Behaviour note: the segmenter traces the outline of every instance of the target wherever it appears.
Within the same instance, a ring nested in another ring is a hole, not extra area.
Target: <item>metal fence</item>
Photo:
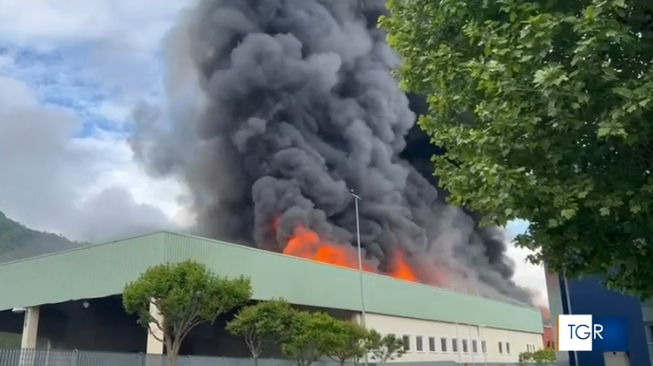
[[[158,355],[139,353],[125,353],[69,350],[23,349],[0,349],[0,366],[167,366],[167,359],[165,355]],[[253,366],[252,360],[244,358],[236,358],[201,356],[192,356],[180,355],[177,361],[176,366]],[[258,366],[295,366],[291,361],[278,359],[263,359],[258,360]],[[314,366],[338,366],[332,362],[319,362]]]
[[[42,349],[0,349],[0,366],[167,366],[167,359],[165,355],[155,355],[139,353],[124,353],[89,351]],[[177,361],[176,366],[253,366],[252,359],[203,356],[194,356],[180,355]],[[452,361],[406,362],[399,362],[391,363],[392,366],[515,366],[523,364],[511,363],[503,363],[479,362],[462,364]],[[264,359],[258,359],[258,366],[296,366],[292,361],[279,359]],[[324,361],[315,363],[310,366],[340,366],[334,362]],[[368,366],[377,366],[374,362]],[[553,365],[542,365],[537,366],[555,366]],[[535,366],[537,364],[527,364]]]

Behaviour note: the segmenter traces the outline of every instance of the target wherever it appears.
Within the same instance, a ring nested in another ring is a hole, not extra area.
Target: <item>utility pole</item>
[[[349,191],[354,199],[355,207],[357,241],[358,264],[359,268],[359,277],[361,309],[361,325],[366,328],[366,314],[365,303],[364,280],[364,276],[363,263],[361,242],[360,233],[359,205],[359,201],[363,199],[353,191],[353,189]],[[368,356],[366,352],[364,359],[365,366],[369,365],[368,364]]]

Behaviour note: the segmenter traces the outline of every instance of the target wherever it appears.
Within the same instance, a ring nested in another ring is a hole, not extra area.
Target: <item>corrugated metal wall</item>
[[[148,267],[162,262],[165,233],[156,233],[119,241],[55,253],[19,261],[0,264],[0,310],[50,303],[55,303],[78,299],[100,297],[120,293],[127,282],[134,279]]]
[[[246,275],[252,278],[255,299],[268,299],[274,297],[283,297],[296,304],[353,310],[360,309],[359,272],[246,247],[197,237],[162,232],[135,238],[0,265],[0,310],[86,298],[101,297],[120,293],[127,282],[134,279],[148,267],[160,263],[193,260],[204,263],[219,275],[230,276]],[[542,334],[542,322],[539,310],[414,283],[410,283],[375,274],[364,274],[366,311],[382,314],[448,322],[466,322],[472,324],[482,324],[487,327],[538,333]]]

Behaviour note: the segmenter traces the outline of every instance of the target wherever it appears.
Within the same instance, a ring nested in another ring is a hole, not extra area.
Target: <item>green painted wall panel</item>
[[[204,263],[216,273],[225,276],[236,276],[243,275],[251,277],[255,299],[269,299],[273,297],[283,297],[293,303],[304,305],[316,305],[340,309],[359,309],[357,272],[326,265],[301,259],[232,244],[199,238],[168,234],[166,246],[168,260],[172,262],[190,259]]]
[[[79,299],[101,297],[122,292],[125,283],[136,277],[148,267],[163,261],[162,251],[164,232],[134,238],[41,256],[25,260],[0,264],[0,310],[50,303],[55,303]]]
[[[6,264],[0,265],[0,311],[11,308],[118,294],[127,282],[134,279],[148,267],[161,263],[194,260],[205,264],[220,276],[251,276],[255,299],[269,299],[273,297],[283,297],[292,303],[340,309],[360,310],[359,272],[232,244],[196,237],[162,232],[144,236]],[[364,274],[366,310],[373,313],[457,323],[484,325],[488,327],[538,333],[542,332],[541,316],[538,310],[418,284],[401,281],[375,274]]]
[[[237,276],[241,274],[251,277],[256,300],[282,296],[292,303],[328,307],[337,309],[360,310],[360,298],[359,271],[340,268],[278,254],[206,239],[170,234],[165,240],[170,262],[191,259],[205,263],[218,274],[228,276]],[[367,312],[448,322],[484,325],[488,327],[518,330],[527,332],[542,333],[542,322],[539,310],[468,295],[420,284],[396,280],[390,277],[373,274],[364,274],[366,308]]]

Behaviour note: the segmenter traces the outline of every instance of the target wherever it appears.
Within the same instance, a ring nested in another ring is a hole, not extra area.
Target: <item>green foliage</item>
[[[294,332],[294,323],[296,319],[296,312],[284,299],[280,299],[257,303],[256,305],[248,306],[242,309],[233,320],[228,323],[226,329],[229,333],[243,337],[247,346],[251,353],[254,360],[254,365],[258,364],[258,359],[262,352],[269,347],[280,344],[288,339]]]
[[[360,359],[364,357],[366,353],[370,351],[373,346],[371,332],[361,325],[352,321],[340,320],[338,323],[340,330],[334,334],[334,341],[327,353],[327,356],[341,365],[348,361],[352,361],[354,364],[358,364]]]
[[[55,251],[68,249],[80,246],[82,244],[73,242],[59,235],[32,230],[19,223],[8,218],[0,211],[0,260],[4,261],[21,259],[26,256],[37,255]]]
[[[523,364],[532,363],[540,365],[552,365],[556,363],[555,351],[552,349],[541,349],[534,352],[523,352],[519,354],[519,362]]]
[[[128,313],[137,315],[141,325],[148,328],[153,336],[159,338],[157,332],[148,327],[152,322],[163,334],[161,341],[166,343],[169,365],[174,365],[181,344],[189,332],[197,325],[206,322],[213,322],[220,315],[242,305],[250,300],[252,291],[249,279],[243,277],[232,279],[217,276],[202,264],[191,261],[159,265],[147,269],[138,279],[127,284],[123,292],[123,306]],[[162,323],[150,314],[150,304],[155,304],[163,318]]]
[[[420,118],[420,125],[432,138],[432,142],[447,149],[446,155],[433,158],[442,185],[451,192],[451,201],[485,214],[487,221],[501,225],[518,217],[532,222],[528,233],[518,238],[518,243],[538,252],[529,259],[537,263],[545,259],[551,269],[571,276],[602,275],[609,287],[649,297],[653,292],[650,262],[653,257],[653,175],[653,27],[650,22],[653,3],[643,0],[554,0],[546,1],[500,0],[496,1],[450,0],[389,0],[388,5],[393,18],[383,18],[380,23],[389,33],[389,43],[404,58],[399,73],[403,89],[427,96],[431,114]]]
[[[382,363],[399,358],[405,353],[405,350],[403,340],[393,334],[389,334],[382,336],[375,331],[371,331],[370,339],[371,341],[370,349],[372,353],[372,359],[377,363]]]
[[[340,321],[324,313],[316,312],[316,313],[300,311],[295,313],[295,325],[293,331],[293,335],[282,344],[282,349],[285,354],[292,359],[297,366],[308,366],[322,358],[332,353],[335,348],[339,345],[342,339],[344,330]]]

